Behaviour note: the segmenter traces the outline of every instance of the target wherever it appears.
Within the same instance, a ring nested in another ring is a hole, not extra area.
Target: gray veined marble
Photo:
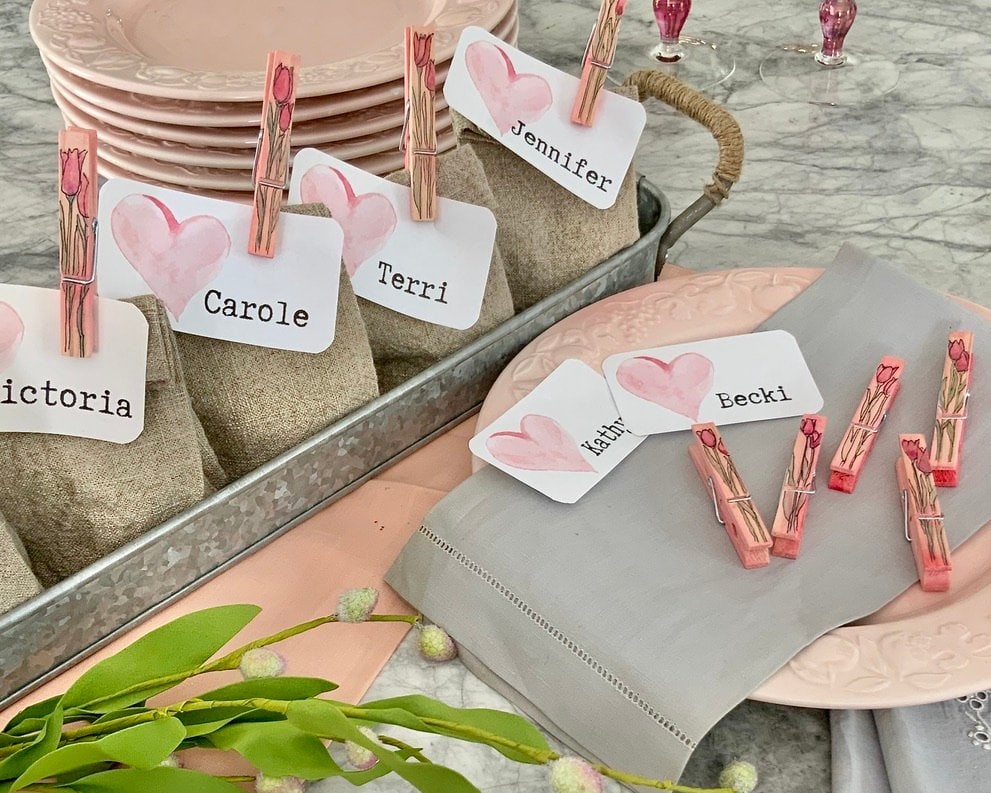
[[[816,39],[815,1],[709,0],[696,3],[684,33],[711,31],[736,52],[737,70],[731,79],[710,93],[735,113],[748,146],[743,176],[730,200],[695,227],[671,252],[671,260],[698,270],[772,264],[826,266],[844,240],[888,260],[930,286],[991,306],[991,93],[986,86],[991,67],[991,9],[984,0],[932,3],[865,0],[846,45],[884,51],[901,69],[895,90],[877,104],[853,109],[820,107],[781,99],[761,82],[757,70],[760,60],[777,44]],[[0,279],[45,286],[55,283],[55,137],[61,118],[51,98],[46,73],[26,29],[29,0],[7,0],[0,10]],[[723,763],[740,756],[756,763],[762,773],[761,793],[826,793],[830,789],[828,723],[824,713],[746,702],[729,714],[704,740],[683,778],[685,784],[712,785]],[[715,147],[707,131],[652,102],[637,166],[669,195],[676,212],[697,196],[715,163]],[[520,47],[554,65],[574,71],[598,7],[596,0],[521,0]],[[454,704],[510,707],[460,665],[428,666],[418,660],[409,639],[382,673],[370,697],[420,690]],[[437,740],[428,754],[461,770],[488,791],[546,791],[543,769],[515,766],[486,750]],[[646,32],[652,23],[647,0],[629,2],[624,26]],[[406,790],[405,784],[382,780],[376,790]],[[622,62],[634,64],[636,53],[622,52]],[[336,790],[331,781],[316,789]]]

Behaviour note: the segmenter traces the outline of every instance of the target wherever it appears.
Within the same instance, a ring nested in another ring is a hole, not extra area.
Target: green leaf
[[[227,781],[193,770],[160,767],[151,769],[122,769],[103,772],[86,777],[72,783],[72,790],[78,793],[243,793],[242,789]]]
[[[235,751],[266,775],[275,776],[296,776],[310,781],[340,774],[341,769],[332,758],[321,740],[285,721],[276,722],[230,725],[210,735],[209,740],[218,749]]]
[[[325,700],[310,699],[290,703],[287,710],[287,719],[304,731],[320,737],[350,740],[372,751],[383,766],[397,774],[423,793],[480,793],[477,788],[457,772],[440,765],[411,762],[361,733],[357,726],[346,717],[334,703]]]
[[[338,688],[337,684],[317,678],[295,677],[273,677],[242,681],[198,695],[197,699],[208,701],[226,701],[256,698],[274,699],[286,701],[311,698]]]
[[[118,653],[93,667],[74,683],[63,697],[64,707],[80,707],[99,712],[121,709],[174,686],[178,681],[160,683],[160,678],[191,673],[219,650],[259,613],[259,607],[251,605],[232,605],[211,608],[183,616],[147,634]],[[141,686],[148,685],[125,695],[116,695],[121,691]]]
[[[0,762],[0,779],[16,779],[29,767],[42,757],[55,749],[60,741],[63,722],[63,708],[57,704],[30,745],[14,753]]]
[[[187,739],[196,738],[207,735],[223,727],[241,717],[256,711],[250,708],[242,707],[225,707],[179,714],[178,717],[186,727]]]
[[[130,727],[108,735],[97,740],[74,743],[60,747],[35,761],[15,782],[10,791],[17,791],[37,781],[66,774],[83,767],[103,762],[115,762],[139,768],[151,768],[156,766],[180,745],[187,732],[179,720],[169,717]]]
[[[490,746],[515,762],[532,763],[540,762],[525,754],[488,741],[483,738],[424,723],[421,718],[429,718],[456,723],[481,730],[517,744],[541,751],[551,751],[545,736],[528,720],[514,714],[490,709],[458,709],[423,695],[411,695],[369,702],[361,705],[361,709],[373,711],[381,722],[395,724],[413,729],[457,738]],[[401,714],[411,714],[415,721],[406,718]]]
[[[40,728],[41,724],[54,710],[61,700],[61,695],[57,695],[24,708],[12,718],[3,731],[16,735],[23,734],[22,731],[15,731],[16,727],[29,720],[34,722],[29,728],[23,731],[30,732]]]

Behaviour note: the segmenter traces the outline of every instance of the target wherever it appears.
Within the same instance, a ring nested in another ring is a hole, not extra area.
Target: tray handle
[[[638,88],[641,101],[652,97],[660,100],[707,128],[718,144],[719,156],[711,181],[703,187],[703,194],[673,220],[661,237],[655,265],[655,278],[659,275],[669,249],[680,237],[728,196],[731,188],[739,180],[744,156],[744,143],[740,126],[730,113],[703,94],[671,76],[654,70],[642,70],[631,73],[625,80],[624,85]]]

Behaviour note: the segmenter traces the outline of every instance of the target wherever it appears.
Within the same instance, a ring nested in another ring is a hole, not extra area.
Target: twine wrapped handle
[[[703,187],[703,194],[673,220],[661,238],[655,268],[655,277],[659,275],[670,247],[689,229],[729,195],[730,189],[739,179],[743,163],[744,143],[739,125],[730,113],[704,95],[671,76],[652,70],[640,70],[629,75],[624,82],[624,86],[634,86],[638,89],[641,101],[652,97],[660,100],[707,128],[718,144],[719,156],[711,182]]]

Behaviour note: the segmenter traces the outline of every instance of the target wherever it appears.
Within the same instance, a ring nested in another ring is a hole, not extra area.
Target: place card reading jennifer
[[[554,500],[563,503],[574,503],[605,477],[643,441],[644,437],[633,434],[620,417],[603,377],[581,361],[570,359],[563,362],[530,393],[503,415],[472,438],[469,447],[473,454]]]
[[[601,210],[613,206],[647,120],[642,104],[608,91],[601,92],[594,124],[589,128],[570,121],[572,108],[579,89],[579,79],[545,64],[474,26],[463,31],[443,90],[449,106],[458,111],[519,156],[571,192]]]
[[[312,353],[325,351],[335,336],[343,232],[331,219],[282,213],[279,218],[279,232],[274,259],[249,255],[247,248],[252,209],[249,205],[197,196],[124,179],[110,179],[101,189],[99,219],[100,228],[97,262],[101,295],[120,299],[153,292],[165,305],[175,331],[265,347]]]
[[[295,156],[290,189],[291,201],[324,203],[343,229],[343,260],[356,295],[420,320],[457,329],[467,329],[477,322],[484,296],[496,233],[496,219],[489,209],[440,197],[435,221],[415,222],[410,213],[410,188],[384,180],[315,149],[304,149]]]
[[[707,340],[624,353],[609,357],[603,363],[603,371],[620,413],[630,430],[645,435],[689,429],[695,423],[713,422],[722,425],[817,413],[822,409],[823,400],[795,338],[785,331],[777,330]]]
[[[135,440],[143,431],[148,331],[147,319],[134,305],[100,298],[96,308],[97,350],[86,359],[61,355],[60,326],[60,294],[58,290],[5,284],[0,286],[0,432],[28,432],[77,436],[123,444]]]

